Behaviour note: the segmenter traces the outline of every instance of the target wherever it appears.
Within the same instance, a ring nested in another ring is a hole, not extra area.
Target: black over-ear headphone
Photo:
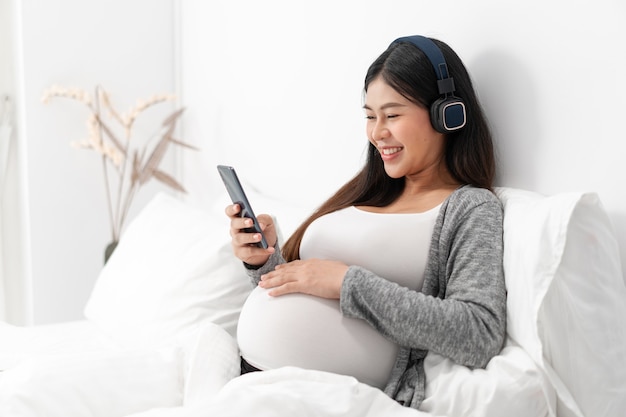
[[[392,45],[396,43],[407,42],[411,43],[416,46],[427,56],[434,68],[437,78],[438,90],[442,97],[433,102],[430,107],[430,113],[431,123],[436,130],[441,133],[446,133],[458,130],[465,126],[466,122],[466,112],[463,100],[454,95],[455,88],[453,78],[449,75],[447,66],[443,54],[436,44],[431,39],[418,35],[399,38],[393,41]]]

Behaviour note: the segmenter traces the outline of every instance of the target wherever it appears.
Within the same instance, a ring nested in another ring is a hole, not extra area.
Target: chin
[[[402,173],[398,172],[398,170],[390,168],[389,169],[386,165],[385,167],[385,171],[387,175],[391,178],[396,179],[403,178],[405,175]]]

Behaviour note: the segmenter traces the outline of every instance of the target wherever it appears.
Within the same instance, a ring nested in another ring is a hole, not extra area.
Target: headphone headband
[[[417,47],[428,57],[433,67],[438,80],[438,87],[439,93],[443,95],[451,93],[455,91],[453,78],[449,76],[447,65],[443,54],[436,44],[429,38],[419,35],[401,37],[393,41],[391,45],[398,43],[406,42],[414,44]]]
[[[390,46],[395,44],[404,42],[413,44],[425,54],[433,66],[437,79],[438,93],[444,97],[435,101],[431,106],[431,123],[436,130],[442,133],[446,133],[460,129],[466,125],[466,117],[465,106],[462,100],[454,96],[455,87],[453,78],[449,74],[447,65],[443,54],[438,46],[429,38],[419,35],[411,36],[401,37],[393,41]]]
[[[430,38],[419,35],[401,37],[393,41],[392,44],[404,42],[412,43],[425,53],[429,59],[434,69],[437,76],[440,80],[448,77],[447,64],[446,66],[445,60],[441,51]]]

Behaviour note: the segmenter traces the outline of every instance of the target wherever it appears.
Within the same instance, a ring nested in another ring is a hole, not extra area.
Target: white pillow
[[[165,348],[158,350],[129,350],[92,352],[50,356],[35,356],[23,361],[17,366],[0,374],[0,415],[26,417],[120,417],[151,408],[181,406],[183,397],[183,365],[182,352],[178,349]]]
[[[554,398],[554,393],[543,373],[526,352],[509,339],[505,348],[487,364],[486,369],[472,369],[455,363],[451,360],[435,353],[429,352],[424,362],[426,377],[426,387],[425,398],[420,407],[421,411],[428,412],[430,416],[461,417],[472,416],[495,417],[536,417],[548,415],[550,398]]]
[[[95,323],[106,333],[121,343],[147,345],[162,344],[175,339],[185,337],[206,321],[213,322],[220,325],[232,335],[236,335],[236,325],[242,305],[253,287],[245,273],[242,263],[232,255],[228,230],[228,220],[224,214],[218,215],[193,207],[161,192],[153,198],[128,227],[118,246],[101,273],[85,308],[85,318]]]
[[[215,396],[224,385],[234,378],[240,375],[240,362],[239,349],[235,339],[219,326],[209,323],[199,334],[187,356],[184,398],[184,406],[193,406]]]
[[[496,190],[504,205],[504,265],[508,296],[508,334],[524,348],[547,375],[557,392],[556,416],[621,416],[626,407],[626,291],[622,275],[618,245],[609,220],[596,194],[592,193],[564,193],[552,196],[543,196],[536,193],[508,188]]]

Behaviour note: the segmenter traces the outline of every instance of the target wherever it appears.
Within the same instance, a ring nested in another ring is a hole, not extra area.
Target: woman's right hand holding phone
[[[275,251],[274,247],[276,243],[277,239],[276,231],[272,217],[266,214],[257,215],[257,219],[269,246],[266,250],[256,245],[261,241],[261,235],[258,233],[250,233],[243,230],[250,227],[254,224],[251,218],[240,217],[241,207],[237,204],[227,206],[225,210],[226,214],[231,220],[230,227],[231,242],[235,256],[247,264],[256,266],[260,266],[266,263],[270,256]]]

